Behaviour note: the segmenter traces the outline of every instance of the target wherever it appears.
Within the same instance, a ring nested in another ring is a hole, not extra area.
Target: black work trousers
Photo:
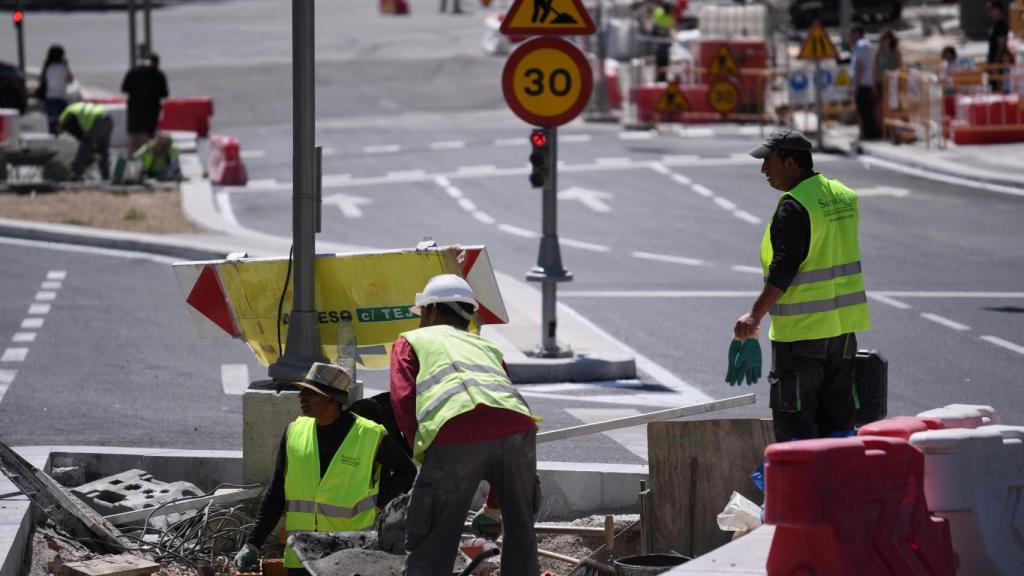
[[[403,576],[451,576],[460,538],[471,502],[481,480],[488,480],[501,506],[503,535],[500,573],[518,576],[538,576],[539,568],[534,524],[540,501],[539,481],[536,472],[536,430],[480,442],[461,444],[434,444],[426,451],[424,461],[414,483],[408,509],[406,544],[407,556]]]
[[[859,121],[859,138],[864,141],[877,140],[881,138],[882,132],[880,123],[877,115],[878,109],[878,97],[873,87],[867,86],[859,86],[856,91],[855,104]]]
[[[772,367],[768,378],[770,386],[770,406],[772,410],[774,434],[777,442],[828,437],[834,434],[852,432],[855,424],[856,401],[854,383],[854,359],[857,349],[856,336],[852,333],[829,338],[791,342],[772,342]]]

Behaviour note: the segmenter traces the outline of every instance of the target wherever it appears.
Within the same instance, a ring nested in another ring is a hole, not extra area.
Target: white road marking
[[[577,187],[571,187],[557,193],[558,200],[576,200],[586,207],[598,213],[606,213],[611,211],[610,207],[604,200],[612,198],[612,194],[606,192]]]
[[[910,190],[903,188],[884,186],[876,186],[878,187],[859,188],[855,191],[858,197],[867,197],[890,196],[900,198],[910,195]]]
[[[17,373],[17,370],[4,369],[0,371],[0,403],[2,401],[11,384],[12,384]]]
[[[322,154],[324,157],[331,156],[335,155],[337,152],[335,148],[327,146],[322,147]]]
[[[744,151],[740,153],[734,153],[730,154],[730,158],[742,163],[749,164],[762,163],[763,160],[754,158]],[[815,160],[817,161],[817,157]]]
[[[692,266],[699,266],[704,265],[704,261],[697,259],[675,256],[657,254],[645,252],[633,252],[632,255],[637,258],[685,265]]]
[[[591,391],[607,389],[628,389],[642,387],[643,383],[638,380],[627,380],[597,381],[584,383],[564,382],[560,383],[523,385],[522,390],[545,393],[570,392],[587,390]]]
[[[343,186],[352,181],[353,179],[350,174],[335,174],[333,175],[324,175],[321,180],[322,187],[328,187]]]
[[[243,160],[265,158],[266,154],[266,150],[243,150],[239,152],[239,155]]]
[[[710,189],[703,185],[699,184],[692,184],[692,189],[696,192],[702,196],[707,197],[713,197],[714,193]]]
[[[37,333],[33,332],[16,332],[12,338],[12,342],[17,343],[30,343],[35,341]]]
[[[25,318],[21,323],[20,327],[23,329],[39,329],[43,327],[44,322],[44,318]]]
[[[34,247],[61,251],[127,258],[143,259],[163,264],[173,264],[181,261],[181,259],[141,252],[84,246],[43,241],[0,237],[0,244]]]
[[[54,281],[48,280],[42,282],[40,288],[43,290],[59,290],[62,286],[62,281]]]
[[[989,335],[983,335],[978,338],[1019,354],[1024,355],[1024,346],[1019,345],[995,336]]]
[[[28,314],[33,315],[44,315],[49,313],[51,309],[51,304],[40,304],[36,303],[29,306]]]
[[[451,198],[455,199],[459,199],[463,198],[463,194],[460,189],[453,186],[446,186],[445,191]]]
[[[651,163],[650,168],[662,175],[670,175],[672,174],[670,169],[662,164],[658,163]]]
[[[681,137],[692,138],[697,138],[713,136],[715,133],[714,129],[710,128],[684,128],[679,125],[676,129],[676,135]]]
[[[943,174],[929,170],[868,156],[861,156],[860,160],[865,167],[869,169],[874,165],[889,170],[950,184],[1017,196],[1024,196],[1024,188],[988,183],[961,177]]]
[[[47,280],[62,280],[66,279],[67,272],[63,270],[53,270],[48,272],[46,276]]]
[[[683,185],[692,185],[692,180],[684,175],[678,174],[672,174],[671,179],[676,182]]]
[[[984,291],[974,292],[952,291],[884,291],[885,295],[896,297],[919,298],[972,298],[995,299],[1017,299],[1024,298],[1024,292],[988,292]]]
[[[463,197],[458,200],[458,202],[461,208],[468,212],[473,212],[477,210],[477,206],[473,201],[468,198]]]
[[[30,348],[20,347],[12,347],[10,348],[6,348],[0,358],[0,362],[20,362],[24,361]]]
[[[222,218],[231,225],[238,227],[240,224],[235,215],[231,204],[230,193],[226,191],[216,192],[215,198],[217,206],[217,210]]]
[[[363,212],[361,206],[371,204],[373,200],[363,197],[338,193],[323,197],[323,204],[335,204],[346,218],[359,218],[363,216]]]
[[[386,173],[386,178],[397,179],[420,178],[426,176],[426,171],[422,169],[413,169],[415,170],[391,171]]]
[[[47,291],[38,291],[34,298],[37,301],[51,301],[55,300],[56,296],[56,291]]]
[[[734,265],[730,266],[731,270],[744,273],[752,273],[760,275],[763,275],[763,270],[759,267],[750,266],[742,265]]]
[[[221,376],[223,392],[229,395],[242,395],[247,389],[250,383],[248,366],[245,364],[221,364]]]
[[[473,214],[474,218],[484,224],[488,225],[492,225],[496,222],[495,218],[494,218],[485,212],[477,210]]]
[[[559,240],[560,244],[564,246],[580,249],[596,252],[605,253],[610,252],[611,248],[607,246],[587,242],[564,237],[560,237]]]
[[[921,317],[952,329],[959,331],[964,331],[971,330],[969,326],[963,324],[933,313],[920,313]]]
[[[759,135],[764,132],[764,128],[761,126],[740,126],[737,131],[738,134],[743,135],[749,136],[754,135]]]
[[[492,173],[497,171],[497,167],[493,165],[473,165],[471,166],[461,166],[456,169],[458,174],[479,174]]]
[[[737,206],[734,202],[722,197],[714,197],[713,200],[715,204],[724,209],[728,211],[736,210]]]
[[[603,166],[614,165],[614,166],[631,165],[633,161],[627,157],[604,157],[595,159],[594,163],[599,166]]]
[[[746,298],[759,296],[759,292],[753,291],[691,291],[669,290],[638,290],[628,291],[624,290],[618,291],[609,290],[605,291],[569,291],[560,291],[558,296],[584,298]]]
[[[648,140],[653,139],[656,135],[656,133],[652,131],[628,131],[626,132],[619,132],[618,137],[622,140]]]
[[[392,144],[390,145],[379,145],[365,146],[363,149],[364,153],[371,154],[393,153],[401,151],[401,146],[396,144]]]
[[[667,155],[662,157],[662,161],[670,163],[677,162],[693,162],[699,160],[699,156],[695,155]]]
[[[591,141],[591,135],[587,134],[572,134],[568,135],[558,135],[558,143],[583,143]]]
[[[499,224],[498,229],[504,232],[521,237],[534,239],[541,237],[538,233],[508,224]]]
[[[437,142],[434,142],[429,145],[430,149],[435,150],[446,150],[461,149],[465,148],[465,142],[459,141],[441,141]]]
[[[761,223],[761,219],[758,217],[744,210],[737,210],[733,212],[734,216],[751,224],[757,225]]]
[[[439,175],[434,177],[434,181],[441,187],[446,187],[450,185],[450,181],[448,178]]]
[[[604,432],[604,434],[614,440],[632,453],[647,461],[647,435],[646,426],[634,426],[632,427]],[[590,423],[638,415],[640,411],[633,409],[597,409],[567,408],[566,412],[585,423]]]
[[[528,145],[529,143],[527,138],[506,138],[502,139],[498,139],[494,141],[494,146],[513,146]]]
[[[898,309],[911,309],[912,306],[888,296],[871,291],[867,291],[867,295],[868,297],[882,303]]]
[[[247,181],[246,188],[274,188],[279,186],[277,180],[272,178],[267,179],[250,179]]]

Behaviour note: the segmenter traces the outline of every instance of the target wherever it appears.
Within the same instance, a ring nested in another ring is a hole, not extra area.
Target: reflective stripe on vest
[[[323,477],[320,477],[320,464],[316,433],[316,421],[312,418],[299,417],[289,426],[286,442],[285,498],[286,502],[285,528],[288,532],[299,531],[356,531],[370,527],[374,523],[376,498],[379,490],[379,468],[375,462],[377,449],[385,433],[384,427],[355,415],[353,425],[336,452]],[[286,568],[302,568],[301,564],[290,547],[286,547],[284,560]]]
[[[810,223],[810,242],[808,253],[788,289],[770,311],[772,319],[769,335],[772,340],[784,342],[825,338],[870,329],[870,324],[858,242],[859,202],[855,193],[838,181],[816,175],[806,179],[780,198],[780,202],[787,197],[793,198],[807,210]],[[766,279],[773,255],[769,222],[762,239],[761,252],[762,266]]]
[[[492,342],[477,335],[445,325],[416,329],[403,335],[415,352],[419,363],[416,386],[417,433],[413,443],[413,455],[420,460],[446,422],[481,405],[512,411],[532,417],[528,405],[507,377],[503,367],[501,350]]]

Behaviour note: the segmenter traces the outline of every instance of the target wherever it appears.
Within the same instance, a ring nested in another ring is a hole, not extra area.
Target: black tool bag
[[[856,394],[859,400],[859,407],[856,412],[855,422],[857,427],[876,421],[885,419],[887,415],[888,371],[888,360],[876,350],[858,350],[854,359],[855,381]]]

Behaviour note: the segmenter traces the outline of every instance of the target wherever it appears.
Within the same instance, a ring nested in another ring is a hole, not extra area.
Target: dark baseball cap
[[[749,151],[749,155],[758,159],[763,159],[775,152],[782,149],[789,150],[810,152],[812,149],[812,143],[800,132],[794,129],[786,128],[782,128],[774,131],[770,134],[763,144],[754,149]]]

